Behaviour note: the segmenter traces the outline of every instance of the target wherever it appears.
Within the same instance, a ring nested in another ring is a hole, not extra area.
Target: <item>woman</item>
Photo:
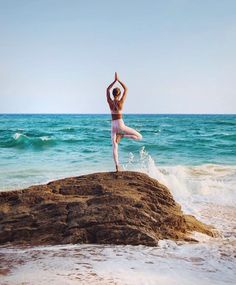
[[[109,105],[111,112],[112,118],[111,137],[113,149],[113,156],[116,168],[116,171],[122,170],[119,164],[118,155],[118,144],[120,140],[121,139],[125,137],[125,138],[129,138],[137,140],[141,140],[142,139],[142,135],[135,130],[131,128],[126,126],[122,118],[122,110],[124,102],[126,98],[127,92],[127,88],[124,83],[119,80],[118,77],[117,73],[115,73],[115,80],[108,86],[107,91],[107,101]],[[119,88],[115,88],[111,91],[113,95],[114,99],[113,101],[110,96],[110,91],[113,86],[116,82],[116,81],[119,82],[124,89],[123,95],[121,97],[121,91]]]

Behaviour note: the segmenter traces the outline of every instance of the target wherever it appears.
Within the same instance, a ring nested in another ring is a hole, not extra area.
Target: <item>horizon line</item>
[[[123,115],[236,115],[236,113],[123,113]],[[109,113],[24,113],[18,112],[20,113],[0,113],[0,115],[112,115]]]

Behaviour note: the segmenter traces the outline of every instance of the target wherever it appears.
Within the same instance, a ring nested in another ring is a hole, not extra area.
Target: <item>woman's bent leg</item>
[[[141,140],[142,139],[142,135],[140,133],[133,129],[124,125],[123,125],[121,129],[122,129],[123,133],[124,131],[123,137],[129,138],[137,140]]]

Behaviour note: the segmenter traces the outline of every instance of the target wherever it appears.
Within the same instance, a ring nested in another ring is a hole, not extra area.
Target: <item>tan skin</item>
[[[115,78],[113,82],[108,86],[107,91],[107,101],[109,105],[112,117],[112,120],[121,119],[122,117],[122,110],[124,102],[126,98],[128,89],[125,84],[121,81],[120,81],[118,77],[117,72],[115,72]],[[124,90],[122,97],[119,100],[120,94],[114,96],[114,100],[111,99],[110,95],[110,91],[116,82],[116,81],[120,83]],[[121,134],[117,134],[117,142],[119,142],[122,137],[122,135]]]

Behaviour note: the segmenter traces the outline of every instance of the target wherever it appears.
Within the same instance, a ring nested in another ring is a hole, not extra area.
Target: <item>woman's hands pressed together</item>
[[[119,81],[117,72],[115,72],[115,81]]]

